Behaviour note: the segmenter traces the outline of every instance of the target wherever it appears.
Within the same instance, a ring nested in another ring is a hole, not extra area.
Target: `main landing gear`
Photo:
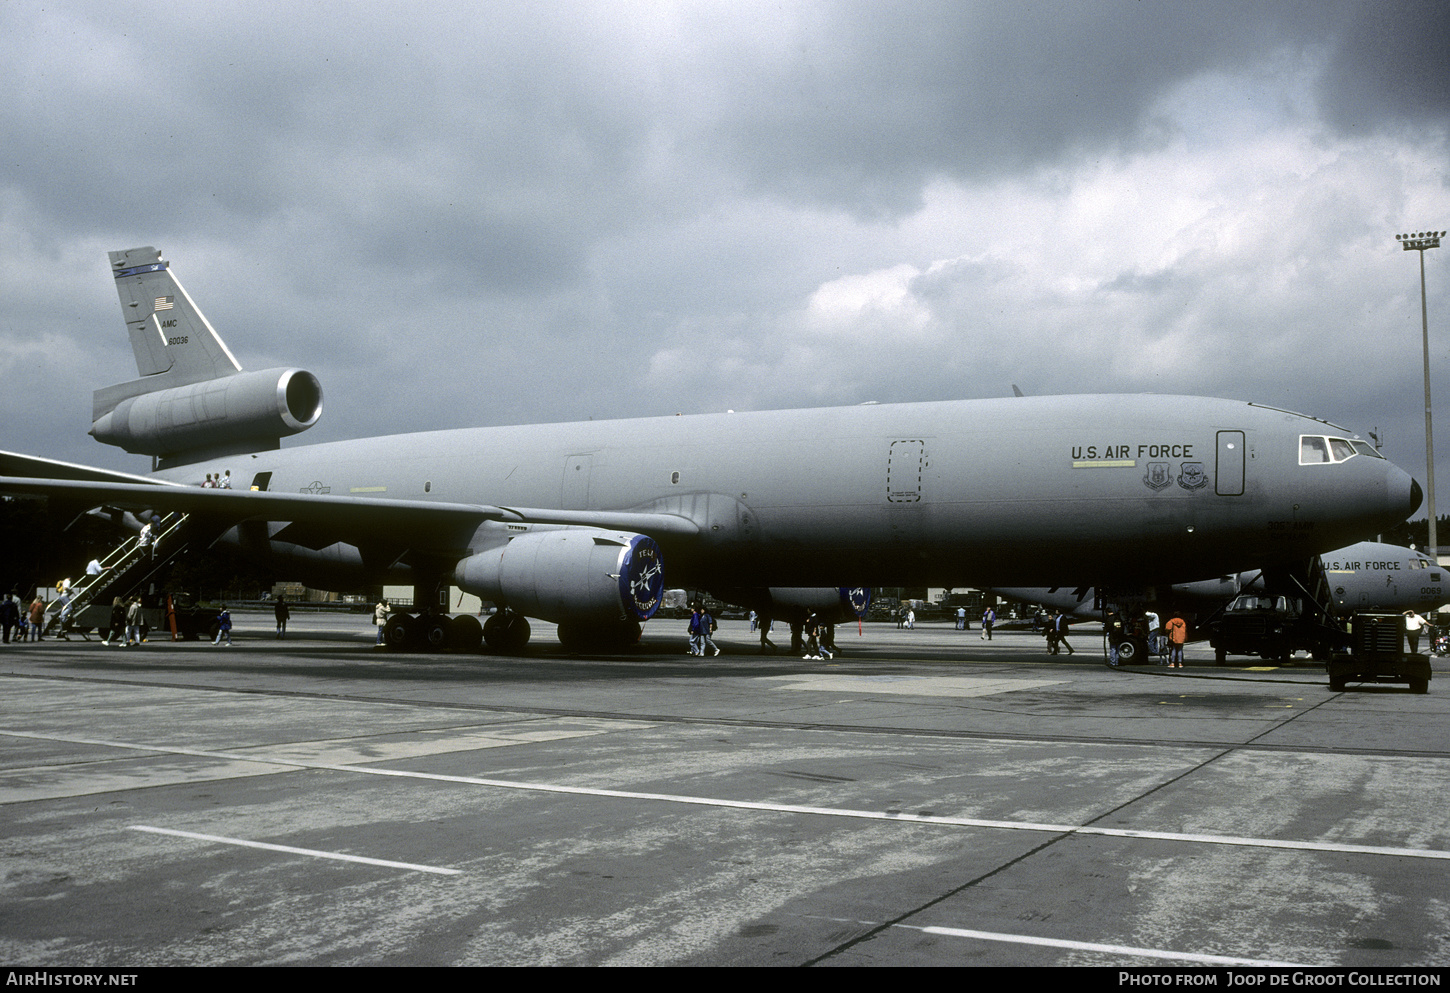
[[[384,627],[384,642],[392,650],[464,653],[477,653],[485,644],[492,653],[507,655],[522,654],[531,636],[530,622],[522,615],[506,609],[481,621],[471,615],[448,616],[441,614],[390,614]],[[623,651],[638,643],[641,635],[641,624],[636,619],[609,622],[589,621],[565,621],[558,624],[558,639],[566,651],[578,653]]]
[[[412,615],[404,613],[390,614],[384,627],[384,641],[392,650],[417,650],[466,653],[478,651],[484,639],[484,626],[472,615],[460,615],[452,618],[441,614]]]

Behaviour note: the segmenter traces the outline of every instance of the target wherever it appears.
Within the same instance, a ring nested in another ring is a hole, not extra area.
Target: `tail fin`
[[[169,270],[169,264],[153,246],[108,253],[140,377],[141,379],[96,391],[93,400],[93,422],[125,399],[154,391],[232,376],[241,371],[241,365]]]
[[[100,442],[157,458],[156,466],[181,465],[220,455],[279,448],[281,438],[310,428],[321,415],[322,390],[315,376],[303,370],[288,368],[243,372],[240,364],[171,273],[157,249],[149,246],[108,254],[141,378],[94,392],[91,435]]]

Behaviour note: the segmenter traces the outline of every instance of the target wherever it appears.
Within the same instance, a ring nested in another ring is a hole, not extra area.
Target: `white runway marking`
[[[246,840],[142,825],[131,825],[128,829],[144,832],[287,853],[387,867],[404,869],[442,875],[460,875],[462,870],[427,866],[403,862],[385,860]]]
[[[460,776],[299,760],[269,759],[280,766],[538,792],[666,802],[693,805],[872,820],[885,820],[949,826],[1159,840],[1173,842],[1445,860],[1450,860],[1450,851],[1306,841],[1107,828],[1079,825],[981,819],[888,811],[821,807],[611,789]],[[255,756],[235,753],[30,733],[0,729],[0,734],[30,739],[62,741],[172,755],[187,755],[227,761],[255,760]]]
[[[1310,966],[1295,963],[1183,952],[1098,943],[932,926],[924,927],[898,924],[892,926],[936,935],[1079,950],[1192,963],[1202,965],[1291,968],[1306,968]]]
[[[857,676],[842,674],[761,677],[761,681],[776,683],[780,689],[878,695],[887,694],[961,698],[968,698],[1037,688],[1070,682],[1062,679],[1034,679],[956,676]]]

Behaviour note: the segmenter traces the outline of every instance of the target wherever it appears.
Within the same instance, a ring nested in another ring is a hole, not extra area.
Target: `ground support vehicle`
[[[142,626],[149,634],[164,634],[169,639],[172,635],[172,625],[174,620],[177,639],[182,640],[210,639],[214,636],[219,607],[211,606],[194,606],[186,595],[178,595],[168,605],[168,596],[143,596]],[[92,603],[73,614],[62,627],[60,633],[87,638],[91,633],[104,638],[109,630],[111,604]]]
[[[1419,694],[1427,693],[1431,672],[1429,655],[1406,652],[1405,616],[1398,614],[1355,614],[1352,623],[1350,654],[1338,653],[1326,663],[1330,689],[1335,692],[1345,690],[1347,682],[1399,682],[1408,684],[1412,692]]]
[[[1337,627],[1324,624],[1316,613],[1304,611],[1301,600],[1281,595],[1257,595],[1247,594],[1235,598],[1209,626],[1209,641],[1215,651],[1215,662],[1224,665],[1228,655],[1247,655],[1284,663],[1289,662],[1296,650],[1308,651],[1317,659],[1328,659],[1344,636]]]

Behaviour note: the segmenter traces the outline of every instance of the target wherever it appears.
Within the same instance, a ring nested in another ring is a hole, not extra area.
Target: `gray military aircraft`
[[[153,247],[109,254],[141,377],[95,392],[91,433],[98,440],[154,459],[150,475],[130,475],[13,454],[0,456],[0,492],[41,494],[90,506],[183,512],[247,554],[283,563],[290,574],[321,589],[408,582],[424,589],[450,582],[505,607],[481,632],[492,647],[515,652],[528,640],[528,617],[556,622],[567,641],[628,641],[661,604],[666,563],[674,586],[733,590],[736,602],[786,587],[965,585],[1170,584],[1248,568],[1290,566],[1405,520],[1421,503],[1420,485],[1354,435],[1323,420],[1255,403],[1183,396],[1096,395],[894,404],[449,430],[281,448],[280,439],[316,424],[323,408],[320,381],[300,368],[245,372]],[[206,472],[229,470],[238,490],[199,488]]]
[[[1321,565],[1331,593],[1335,613],[1345,617],[1357,612],[1431,612],[1450,600],[1443,577],[1445,570],[1428,555],[1415,549],[1377,542],[1361,542],[1321,555]],[[1252,570],[1192,583],[1174,584],[1165,600],[1175,608],[1213,611],[1242,593],[1260,593],[1266,590],[1263,570]],[[1101,619],[1096,588],[992,588],[988,591],[1012,602],[1044,605],[1063,612],[1075,619]]]

